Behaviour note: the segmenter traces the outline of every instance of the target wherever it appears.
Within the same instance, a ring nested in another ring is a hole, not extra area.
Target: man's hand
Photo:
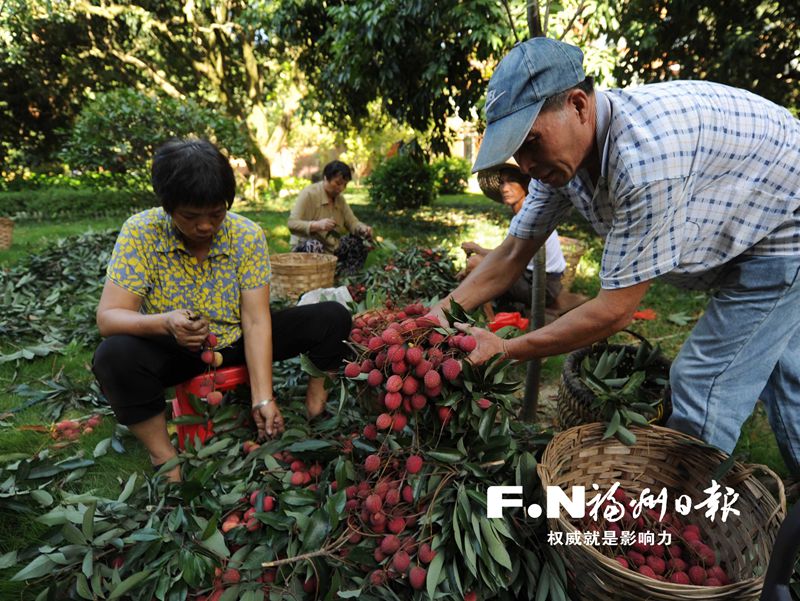
[[[252,414],[257,427],[259,440],[263,440],[266,437],[272,437],[283,433],[285,428],[283,418],[275,400],[252,411]]]
[[[477,345],[475,349],[468,355],[467,360],[474,365],[481,365],[495,355],[500,354],[507,355],[506,346],[506,341],[487,330],[462,323],[455,323],[455,327],[462,332],[471,336],[476,340]]]
[[[331,218],[325,218],[320,220],[314,221],[311,223],[313,231],[322,232],[327,232],[333,230],[337,225],[335,220]]]
[[[193,351],[199,351],[209,332],[209,323],[204,317],[196,317],[190,310],[175,310],[166,314],[166,326],[169,333],[174,337],[178,344]]]
[[[461,249],[465,252],[468,257],[473,254],[480,253],[486,249],[474,242],[469,241],[461,244]]]

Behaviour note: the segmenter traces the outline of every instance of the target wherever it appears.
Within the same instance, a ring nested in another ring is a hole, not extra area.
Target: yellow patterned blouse
[[[270,279],[269,255],[265,233],[261,227],[245,217],[229,212],[213,240],[208,257],[202,263],[189,253],[174,227],[170,216],[161,207],[146,210],[131,217],[124,224],[118,237],[107,270],[108,279],[123,288],[143,298],[142,311],[148,315],[180,309],[189,309],[209,319],[211,331],[218,335],[220,348],[228,346],[241,337],[240,291],[266,286]]]

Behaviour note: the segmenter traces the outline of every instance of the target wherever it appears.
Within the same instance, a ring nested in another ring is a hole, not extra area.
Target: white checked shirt
[[[532,179],[524,206],[512,221],[509,234],[525,239],[548,234],[573,205],[605,239],[600,278],[603,289],[623,288],[660,276],[674,284],[692,288],[710,288],[725,264],[740,255],[800,255],[800,122],[786,110],[749,92],[710,82],[682,81],[642,86],[638,88],[597,93],[597,140],[601,155],[601,174],[595,188],[585,170],[580,170],[568,184],[558,189]]]

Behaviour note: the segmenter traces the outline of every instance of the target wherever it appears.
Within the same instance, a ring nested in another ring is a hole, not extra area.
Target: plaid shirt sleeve
[[[690,185],[685,180],[673,179],[664,179],[643,186],[631,187],[617,196],[611,228],[605,240],[600,277],[603,289],[615,289],[631,286],[660,276],[674,269],[680,263],[681,247],[684,236],[684,229],[692,226],[686,222],[685,203],[680,199]]]
[[[531,180],[526,198],[522,208],[512,220],[509,230],[509,234],[517,238],[526,239],[549,235],[555,228],[572,206],[569,199],[552,188],[536,180]]]

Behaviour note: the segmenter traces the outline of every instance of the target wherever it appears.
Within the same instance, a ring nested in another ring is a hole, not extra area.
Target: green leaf
[[[17,551],[13,550],[6,553],[0,556],[0,570],[8,568],[14,566],[17,562]]]
[[[327,536],[330,529],[330,524],[327,518],[326,512],[319,510],[314,512],[300,537],[303,544],[301,550],[303,552],[319,549],[322,543]]]
[[[616,434],[621,426],[621,418],[620,411],[615,409],[602,438],[603,440],[607,439]]]
[[[445,554],[440,551],[434,558],[428,568],[426,579],[426,586],[429,598],[433,600],[435,590],[438,585],[444,561]]]
[[[51,494],[45,490],[41,489],[31,490],[31,496],[40,506],[47,507],[53,504],[54,500]]]
[[[234,442],[232,438],[227,437],[219,440],[209,445],[202,447],[197,453],[197,457],[200,459],[206,458],[223,450],[229,446]]]
[[[81,570],[83,574],[88,578],[92,576],[94,565],[93,550],[89,549],[84,557]]]
[[[76,581],[76,589],[81,598],[93,601],[95,598],[91,591],[87,577],[82,573],[78,573]]]
[[[535,601],[546,601],[550,592],[550,582],[551,576],[549,564],[545,564],[541,572],[536,593]]]
[[[456,451],[448,450],[433,450],[425,452],[426,456],[435,460],[450,464],[456,464],[461,462],[465,458],[462,454]]]
[[[632,446],[636,441],[636,437],[631,431],[624,427],[625,426],[620,425],[616,433],[617,438],[624,444],[628,446]]]
[[[82,530],[83,534],[87,540],[91,540],[94,535],[94,519],[96,508],[96,503],[91,503],[86,509],[82,522]]]
[[[120,598],[127,593],[132,590],[144,581],[150,576],[151,572],[150,570],[144,570],[132,575],[124,580],[111,591],[111,595],[108,597],[109,601]]]
[[[86,545],[86,539],[81,531],[71,523],[65,523],[62,528],[62,533],[65,539],[69,542],[76,545]]]
[[[306,451],[315,451],[333,448],[333,446],[329,441],[314,439],[308,439],[310,440],[298,441],[288,446],[285,450],[292,453],[296,453]]]
[[[106,455],[111,446],[112,439],[109,437],[98,442],[93,452],[93,457],[96,458]]]
[[[510,555],[496,533],[493,528],[490,520],[481,520],[480,524],[483,537],[492,558],[499,564],[509,570],[513,569]]]
[[[135,489],[137,474],[133,473],[129,478],[123,490],[117,500],[118,502],[122,503],[126,502],[131,495]]]
[[[25,567],[15,574],[11,579],[13,581],[19,581],[37,578],[51,573],[56,564],[45,555],[39,555]]]

